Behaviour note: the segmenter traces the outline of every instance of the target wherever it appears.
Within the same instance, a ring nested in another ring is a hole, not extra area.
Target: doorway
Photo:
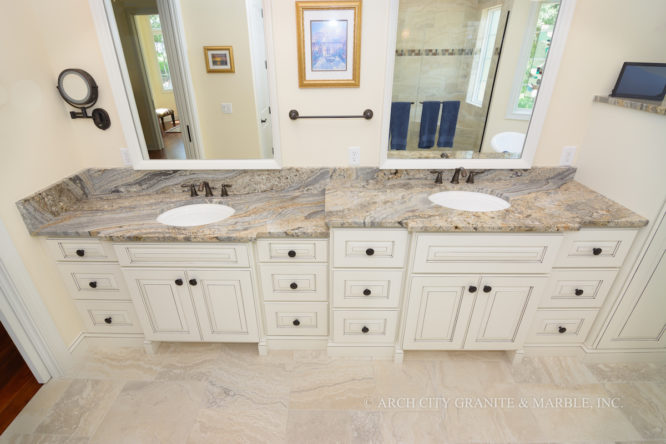
[[[6,429],[35,394],[41,386],[22,357],[4,326],[0,322],[0,435]]]

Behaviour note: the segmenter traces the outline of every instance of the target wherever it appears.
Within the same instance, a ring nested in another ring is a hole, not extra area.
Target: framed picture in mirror
[[[356,1],[334,1],[330,2],[308,1],[296,1],[296,8],[298,43],[299,87],[360,87],[360,57],[361,1]]]
[[[230,46],[205,46],[204,51],[207,73],[233,73],[235,72],[233,56],[233,48]]]

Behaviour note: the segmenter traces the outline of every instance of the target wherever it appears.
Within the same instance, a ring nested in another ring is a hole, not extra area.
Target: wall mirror
[[[269,2],[265,0],[200,0],[196,1],[164,0],[90,0],[104,54],[134,166],[142,169],[181,168],[278,168],[279,154],[275,95],[270,46],[265,37],[270,34]]]
[[[530,167],[556,75],[573,6],[572,0],[478,0],[462,2],[455,0],[394,0],[392,4],[392,26],[395,31],[395,46],[389,48],[390,76],[386,83],[391,86],[385,98],[385,120],[383,130],[382,166],[411,168],[440,167],[522,168]]]

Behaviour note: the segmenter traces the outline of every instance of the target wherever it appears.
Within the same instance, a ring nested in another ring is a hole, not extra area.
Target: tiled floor
[[[512,366],[502,352],[407,352],[404,364],[381,361],[329,358],[321,352],[277,352],[259,358],[254,345],[164,344],[155,355],[146,355],[142,349],[117,349],[113,351],[95,351],[66,378],[49,382],[43,387],[0,439],[9,443],[231,443],[240,442],[339,443],[550,442],[666,442],[666,364],[584,364],[573,358],[528,358]]]

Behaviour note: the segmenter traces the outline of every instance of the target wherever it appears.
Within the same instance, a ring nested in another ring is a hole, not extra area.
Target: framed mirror
[[[391,0],[390,35],[395,36],[388,47],[387,88],[384,106],[385,115],[382,132],[381,168],[527,168],[531,167],[553,88],[574,7],[575,0],[481,0],[461,3],[455,0]]]
[[[271,43],[270,0],[200,0],[196,2],[176,0],[89,0],[91,6],[133,166],[137,169],[260,169],[279,168],[278,115]]]

